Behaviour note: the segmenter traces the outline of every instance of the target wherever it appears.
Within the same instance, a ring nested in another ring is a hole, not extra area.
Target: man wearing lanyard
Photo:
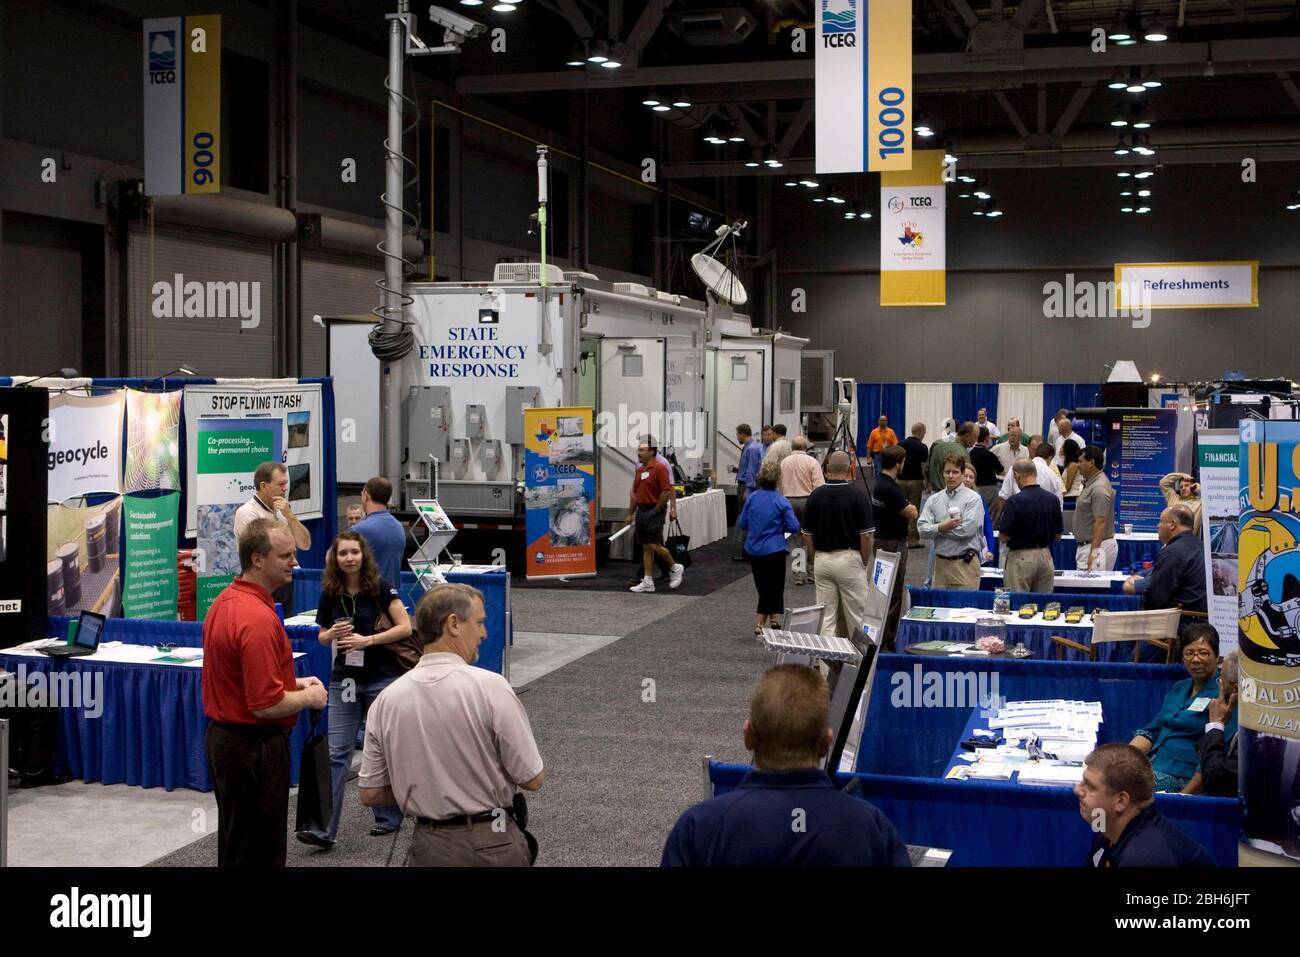
[[[272,520],[284,526],[289,532],[297,549],[306,550],[311,548],[311,535],[294,513],[287,499],[288,487],[288,469],[282,464],[269,461],[260,464],[254,473],[253,482],[255,493],[252,499],[235,510],[234,533],[237,540],[252,521],[260,519]],[[292,615],[293,597],[293,585],[291,579],[285,586],[276,589],[273,595],[274,600],[282,605],[286,616]]]
[[[983,534],[984,510],[979,494],[964,486],[963,477],[966,460],[958,454],[949,454],[943,464],[944,490],[930,496],[918,521],[921,538],[935,541],[935,562],[933,587],[950,589],[979,590],[980,568],[982,558],[976,544]]]

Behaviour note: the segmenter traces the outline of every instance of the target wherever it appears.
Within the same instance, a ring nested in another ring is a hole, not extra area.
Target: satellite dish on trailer
[[[718,239],[700,252],[693,255],[690,260],[693,271],[713,294],[723,301],[733,306],[743,306],[748,300],[747,292],[739,278],[727,267],[712,255],[721,245],[727,237],[737,231],[725,224],[718,229]]]

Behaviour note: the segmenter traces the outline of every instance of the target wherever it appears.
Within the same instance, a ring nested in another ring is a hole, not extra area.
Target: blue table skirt
[[[1040,608],[1051,602],[1058,602],[1063,610],[1072,606],[1083,606],[1089,613],[1095,608],[1103,608],[1109,611],[1123,611],[1140,610],[1140,600],[1139,596],[1116,595],[1099,592],[1077,593],[1030,593],[1010,592],[1011,609],[1017,609],[1027,603],[1037,603]],[[992,590],[974,592],[962,590],[927,588],[916,586],[907,586],[910,594],[910,605],[926,607],[970,607],[992,609],[996,593]]]
[[[506,676],[507,647],[512,641],[512,617],[510,613],[510,574],[503,568],[489,572],[450,572],[446,575],[448,582],[470,584],[484,594],[487,636],[479,647],[479,653],[474,665]],[[309,610],[317,607],[320,602],[322,569],[300,568],[294,569],[294,607],[300,610]],[[413,612],[414,606],[423,593],[413,573],[403,572],[398,587],[408,612]]]
[[[839,775],[838,782],[882,811],[908,844],[945,848],[954,851],[948,866],[1082,867],[1094,837],[1088,823],[1080,817],[1077,798],[1066,788],[1025,787],[998,782],[956,781],[868,774]],[[1157,794],[1156,807],[1205,848],[1220,867],[1236,866],[1241,823],[1240,802],[1235,799]],[[749,767],[710,762],[708,773],[716,795],[734,789]]]
[[[1145,561],[1154,561],[1161,548],[1159,540],[1141,540],[1117,539],[1117,550],[1116,570],[1128,569]],[[1052,545],[1053,563],[1056,571],[1077,570],[1076,555],[1078,544],[1076,539],[1061,539]],[[994,561],[988,564],[996,566],[998,554],[996,538],[995,545],[990,549],[994,555]]]
[[[0,654],[0,665],[13,672],[30,676],[39,671],[48,675],[63,672],[103,675],[102,696],[102,714],[92,718],[86,707],[59,708],[59,746],[56,770],[90,783],[211,790],[204,743],[207,721],[203,709],[201,687],[202,671],[199,667],[22,656]],[[308,712],[302,713],[290,739],[292,784],[297,784],[302,749],[308,737]],[[295,659],[296,674],[307,675],[307,658]]]
[[[1005,641],[1008,648],[1022,642],[1037,659],[1055,659],[1057,646],[1050,640],[1053,633],[1058,634],[1085,645],[1091,642],[1092,628],[1055,628],[1049,625],[1025,625],[1008,623]],[[974,643],[976,630],[974,623],[950,623],[938,621],[910,620],[905,618],[899,621],[896,643],[897,648],[904,649],[909,645],[933,640]],[[1099,661],[1112,662],[1132,661],[1133,642],[1107,642],[1099,646]],[[1083,659],[1082,653],[1065,648],[1067,658]]]
[[[1136,729],[1148,726],[1161,707],[1170,688],[1188,674],[1183,666],[1000,658],[958,658],[896,654],[879,655],[862,743],[855,771],[895,776],[942,777],[972,709],[992,696],[1012,700],[1064,699],[1101,701],[1105,721],[1098,740],[1128,742]],[[937,700],[926,688],[940,692]]]

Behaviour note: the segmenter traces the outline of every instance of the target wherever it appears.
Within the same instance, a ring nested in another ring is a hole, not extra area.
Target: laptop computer
[[[104,615],[82,610],[78,629],[73,644],[37,649],[42,653],[51,657],[76,657],[95,654],[103,631],[106,619]]]

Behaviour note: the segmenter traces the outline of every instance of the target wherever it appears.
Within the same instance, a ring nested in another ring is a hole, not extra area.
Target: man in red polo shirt
[[[637,453],[640,464],[635,473],[627,521],[635,524],[636,542],[641,545],[644,577],[639,583],[631,587],[632,592],[655,592],[653,571],[656,554],[665,563],[670,565],[669,587],[674,590],[680,585],[684,572],[684,566],[673,562],[672,556],[665,546],[663,534],[666,512],[673,497],[674,490],[667,466],[656,458],[656,448],[644,440],[638,447]]]
[[[285,866],[290,768],[289,735],[302,709],[324,709],[329,696],[316,677],[296,678],[289,639],[275,610],[271,592],[291,582],[296,563],[294,538],[283,526],[261,518],[249,524],[238,538],[242,574],[213,601],[204,622],[202,690],[205,713],[209,722],[204,742],[218,809],[218,866]]]

